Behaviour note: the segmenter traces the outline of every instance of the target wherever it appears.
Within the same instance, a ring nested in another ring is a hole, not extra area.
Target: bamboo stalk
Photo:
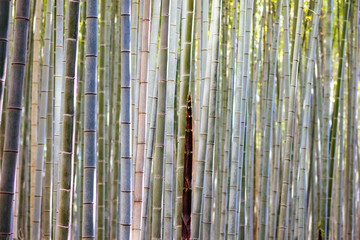
[[[33,55],[33,59],[32,66],[33,64],[32,76],[32,80],[31,113],[31,166],[31,175],[30,186],[31,190],[30,205],[30,210],[31,216],[33,216],[34,206],[34,198],[31,196],[35,196],[36,163],[37,159],[38,133],[38,128],[37,130],[39,116],[38,109],[39,93],[40,71],[39,71],[41,59],[40,56],[40,46],[41,24],[42,5],[41,1],[36,1],[35,10],[35,21],[34,36]],[[30,228],[32,229],[33,222],[30,222]]]
[[[151,3],[149,0],[145,0],[143,8],[143,17],[141,45],[140,76],[139,103],[137,135],[137,141],[136,154],[135,165],[134,188],[134,200],[133,223],[133,227],[132,231],[134,239],[140,239],[140,237],[142,226],[142,212],[143,194],[144,172],[145,148],[147,113],[146,111],[147,107],[148,79],[149,55],[149,39],[151,18]]]
[[[203,212],[202,229],[202,237],[209,239],[211,238],[212,219],[212,212],[211,210],[213,202],[213,171],[214,167],[213,165],[216,158],[214,158],[215,131],[216,127],[216,101],[218,78],[220,78],[217,73],[219,58],[219,39],[220,33],[221,5],[220,1],[213,2],[214,10],[212,16],[212,20],[211,27],[214,26],[213,35],[214,33],[211,52],[209,59],[211,59],[210,91],[208,103],[209,107],[208,114],[208,127],[207,131],[208,135],[207,140],[206,154],[205,173],[205,179],[204,206],[203,204],[204,209],[210,209]],[[203,109],[207,103],[204,102]],[[202,120],[205,121],[205,118]]]
[[[82,228],[82,239],[95,239],[96,235],[96,226],[95,222],[96,216],[95,214],[96,204],[95,198],[97,194],[95,184],[96,180],[97,156],[97,149],[96,145],[97,139],[97,126],[96,117],[97,109],[96,105],[97,101],[97,72],[98,40],[97,34],[98,32],[98,2],[95,0],[89,0],[86,5],[86,56],[85,68],[84,105],[85,109],[84,116],[84,140],[83,183],[83,189]]]
[[[154,168],[153,172],[154,178],[153,186],[152,227],[152,239],[160,239],[162,235],[161,232],[163,224],[161,220],[162,211],[163,193],[164,152],[165,136],[165,127],[166,105],[168,70],[168,57],[169,39],[168,35],[169,25],[169,8],[170,3],[168,0],[164,0],[162,3],[161,17],[162,19],[160,33],[160,41],[159,64],[158,96],[157,120],[156,125],[155,145],[154,164]]]
[[[75,73],[77,57],[77,46],[79,22],[79,18],[80,2],[76,0],[69,0],[69,29],[66,41],[67,42],[66,53],[65,90],[64,88],[64,106],[62,132],[63,130],[62,139],[62,152],[60,176],[59,197],[58,207],[59,209],[57,218],[55,239],[60,239],[68,238],[71,229],[71,217],[72,205],[73,169],[74,139],[75,109],[74,109],[76,97],[75,96]]]
[[[55,96],[54,107],[54,130],[53,134],[54,142],[54,166],[53,170],[54,174],[53,185],[53,198],[52,202],[53,216],[53,224],[51,225],[56,226],[57,217],[58,195],[58,190],[59,174],[60,170],[59,165],[60,161],[61,139],[60,135],[61,133],[60,123],[62,122],[61,110],[62,102],[62,91],[64,83],[63,79],[64,73],[64,66],[63,62],[64,58],[64,25],[64,0],[56,0],[56,15],[55,52],[56,56],[55,61],[55,72],[54,76],[55,80],[54,87],[55,91],[54,96]],[[55,227],[53,229],[53,236],[55,236]]]
[[[50,64],[48,94],[47,117],[47,121],[46,125],[47,129],[46,136],[46,148],[45,173],[44,182],[45,180],[44,189],[44,198],[42,218],[43,224],[43,228],[42,239],[51,239],[52,219],[52,207],[51,203],[52,183],[53,178],[52,174],[53,168],[53,132],[53,112],[54,74],[54,39],[55,31],[52,31],[51,47],[50,54]],[[55,21],[53,17],[53,25]]]
[[[2,113],[2,108],[4,96],[4,90],[5,84],[7,59],[8,45],[9,28],[10,28],[10,32],[13,28],[9,27],[10,19],[12,19],[12,15],[11,6],[12,2],[10,1],[1,1],[0,4],[0,109]],[[0,125],[1,123],[1,116],[0,118]]]
[[[46,125],[47,113],[48,95],[49,77],[50,51],[50,45],[52,29],[52,9],[53,1],[47,1],[46,24],[45,37],[44,56],[42,72],[42,78],[40,92],[40,101],[39,122],[39,126],[37,134],[37,157],[35,169],[35,183],[34,196],[32,196],[34,203],[34,208],[32,218],[32,238],[35,239],[41,238],[40,237],[41,209],[43,173],[44,157],[44,149],[46,141]]]
[[[298,64],[300,41],[301,28],[303,11],[303,2],[304,1],[300,0],[299,5],[297,16],[298,16],[296,26],[296,35],[294,48],[293,61],[291,72],[290,97],[289,103],[288,122],[286,132],[286,141],[284,153],[283,170],[283,174],[281,191],[282,193],[280,201],[280,209],[278,234],[277,237],[281,240],[286,238],[285,233],[289,232],[287,228],[290,224],[286,225],[286,221],[289,217],[289,213],[288,204],[290,202],[289,197],[290,173],[291,173],[290,169],[291,153],[291,147],[294,136],[294,129],[293,129],[295,118],[295,102],[296,96],[297,78]]]
[[[178,148],[177,152],[176,189],[176,202],[175,209],[176,213],[175,219],[176,239],[180,239],[182,230],[182,193],[183,191],[184,161],[182,157],[184,155],[184,151],[186,110],[186,104],[187,98],[189,91],[189,84],[191,69],[190,70],[191,56],[191,48],[192,46],[191,41],[192,37],[194,1],[192,0],[185,0],[184,3],[184,9],[183,9],[185,16],[184,24],[182,28],[181,42],[182,46],[181,58],[180,86],[179,118],[178,123]]]
[[[164,157],[165,159],[164,188],[165,193],[164,196],[164,234],[163,232],[164,239],[173,239],[174,205],[174,174],[175,158],[174,147],[175,143],[174,132],[174,108],[175,92],[176,70],[176,51],[177,45],[176,32],[176,28],[178,24],[177,19],[177,6],[178,2],[175,0],[170,1],[169,24],[169,48],[168,65],[167,94],[166,98],[167,105],[165,122],[165,153]]]
[[[240,140],[242,132],[241,123],[241,117],[242,117],[241,113],[245,110],[245,106],[242,105],[243,102],[241,100],[242,95],[245,91],[242,89],[245,84],[243,86],[242,77],[243,72],[244,42],[245,34],[246,18],[245,14],[247,1],[242,1],[244,2],[240,2],[239,31],[238,41],[237,45],[238,49],[236,60],[236,76],[234,86],[235,90],[234,91],[233,120],[231,142],[230,165],[229,195],[228,210],[227,223],[228,221],[227,238],[232,239],[236,239],[237,235],[238,225],[237,221],[238,219],[239,195],[238,188],[240,181],[242,177],[242,171],[239,169],[242,168],[242,164],[240,161]]]
[[[131,130],[131,88],[130,77],[131,79],[130,63],[131,47],[130,49],[131,38],[130,36],[131,20],[130,0],[122,0],[121,3],[122,7],[121,8],[121,112],[120,118],[121,124],[121,147],[120,190],[120,234],[120,239],[129,239],[131,235],[132,198],[132,176],[131,145],[132,141]]]
[[[20,128],[22,105],[22,101],[24,82],[24,78],[26,59],[27,45],[28,29],[30,13],[30,1],[23,0],[19,0],[16,2],[15,23],[14,46],[18,46],[13,51],[13,58],[10,76],[8,102],[7,109],[6,126],[4,146],[0,179],[0,214],[1,212],[0,226],[1,232],[0,237],[4,239],[9,238],[11,239],[13,232],[12,219],[14,208],[13,201],[15,190],[16,165],[18,156],[20,133]]]

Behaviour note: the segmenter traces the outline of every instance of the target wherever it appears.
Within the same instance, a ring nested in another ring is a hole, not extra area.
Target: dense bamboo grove
[[[360,74],[360,0],[335,1],[331,0],[34,0],[0,0],[0,224],[0,239],[275,239],[360,239],[360,163],[358,94]]]

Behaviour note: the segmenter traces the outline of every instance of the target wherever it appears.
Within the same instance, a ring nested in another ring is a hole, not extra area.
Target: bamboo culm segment
[[[2,216],[0,219],[0,239],[11,239],[13,234],[12,217],[14,210],[14,202],[16,167],[19,150],[20,131],[22,104],[26,58],[30,11],[30,1],[26,0],[18,0],[16,3],[14,37],[14,46],[18,46],[13,49],[13,57],[10,76],[8,100],[6,120],[5,136],[0,181],[0,215]]]
[[[75,114],[75,96],[76,88],[75,90],[77,54],[77,47],[79,24],[80,2],[75,0],[69,0],[69,28],[67,34],[66,45],[67,43],[66,52],[66,58],[64,92],[64,102],[62,134],[62,153],[61,160],[60,179],[59,194],[58,209],[55,239],[67,239],[71,231],[71,217],[73,196],[72,191],[73,186],[74,142]]]
[[[97,99],[97,67],[98,45],[98,39],[97,35],[98,27],[98,4],[96,0],[88,0],[86,6],[86,22],[87,26],[86,33],[86,47],[85,78],[84,98],[85,102],[84,123],[84,167],[83,172],[84,176],[83,181],[83,185],[84,193],[83,191],[82,238],[87,239],[95,239],[96,228],[95,223],[96,216],[95,214],[96,204],[95,197],[97,193],[96,188],[97,146],[96,148],[97,137],[97,123],[96,119],[97,113],[97,109],[96,105]]]

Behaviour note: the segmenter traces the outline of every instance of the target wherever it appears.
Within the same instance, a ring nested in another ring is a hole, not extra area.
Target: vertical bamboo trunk
[[[154,159],[154,168],[153,172],[154,178],[153,186],[152,229],[152,239],[161,239],[162,223],[161,216],[163,212],[162,207],[163,199],[164,157],[165,131],[166,104],[168,71],[168,56],[169,38],[168,34],[169,24],[169,7],[170,3],[169,0],[162,0],[161,22],[160,37],[159,68],[158,93],[157,123],[156,124],[155,148]]]
[[[178,3],[177,0],[171,0],[170,2],[169,25],[169,53],[168,68],[167,91],[167,100],[166,98],[167,106],[166,112],[165,135],[165,163],[164,186],[165,195],[164,198],[164,233],[163,235],[164,239],[173,239],[174,205],[174,167],[175,163],[174,142],[174,108],[175,92],[176,70],[176,51],[178,39],[176,39],[176,28],[178,23],[177,20],[177,7]]]
[[[86,27],[86,2],[84,2],[81,7],[80,20],[81,29],[80,30],[81,38],[79,38],[79,60],[78,69],[77,96],[79,96],[76,100],[76,110],[75,143],[75,147],[76,155],[74,159],[75,179],[74,177],[76,187],[73,189],[75,197],[73,203],[73,208],[77,210],[73,212],[72,218],[74,219],[73,223],[77,226],[73,228],[73,234],[76,239],[81,239],[82,237],[83,199],[83,180],[84,148],[84,138],[83,134],[84,128],[84,97],[85,67],[86,55],[85,51]]]
[[[211,59],[211,63],[209,67],[211,69],[210,82],[210,91],[208,103],[209,108],[208,115],[208,126],[207,133],[208,133],[205,151],[206,151],[205,164],[205,185],[203,208],[204,208],[202,224],[202,236],[206,239],[211,239],[212,217],[213,191],[213,180],[214,162],[217,158],[214,158],[215,130],[218,126],[216,124],[216,114],[217,88],[219,76],[218,75],[219,49],[220,26],[221,12],[221,1],[215,1],[211,4],[213,4],[214,8],[214,12],[212,14],[212,20],[211,27],[214,26],[211,53],[208,59]],[[204,118],[201,120],[206,121],[206,119]],[[215,161],[218,162],[219,160]]]
[[[181,54],[180,90],[180,100],[179,105],[180,113],[178,123],[178,141],[177,160],[176,193],[176,207],[175,205],[176,213],[175,220],[176,234],[175,238],[180,240],[182,231],[182,213],[183,209],[182,202],[184,165],[183,157],[184,153],[184,140],[185,134],[186,112],[186,104],[189,91],[189,84],[191,69],[190,70],[191,56],[191,45],[193,22],[193,16],[194,0],[186,0],[184,3],[185,8],[182,10],[185,11],[185,20],[184,24],[182,28],[182,43],[183,47]]]
[[[106,159],[105,156],[106,149],[105,148],[105,137],[106,139],[105,130],[106,117],[105,108],[105,99],[106,101],[105,84],[107,75],[105,67],[106,55],[106,50],[105,52],[106,44],[106,24],[105,20],[106,10],[106,0],[101,0],[100,21],[100,49],[99,72],[99,80],[98,91],[99,95],[98,100],[99,109],[98,122],[98,133],[99,137],[98,150],[98,157],[97,180],[97,219],[97,229],[96,233],[98,239],[104,239],[105,235],[105,179],[106,175],[105,164]]]
[[[262,239],[267,237],[268,213],[268,204],[267,196],[269,192],[270,162],[270,152],[271,144],[273,133],[272,134],[273,118],[273,111],[275,103],[274,96],[275,98],[275,78],[277,62],[278,45],[280,26],[280,17],[281,13],[280,8],[282,4],[282,0],[277,1],[278,6],[278,10],[276,13],[274,30],[271,48],[270,59],[270,72],[268,81],[267,92],[267,97],[265,115],[266,116],[265,123],[265,134],[264,153],[264,157],[262,161],[263,164],[261,168],[262,173],[261,186],[261,192],[260,219],[260,231],[258,237]]]
[[[358,132],[357,126],[358,118],[357,113],[358,115],[358,88],[357,88],[359,81],[359,50],[359,27],[360,16],[359,5],[359,1],[357,0],[354,6],[354,20],[353,26],[356,26],[354,41],[353,62],[351,80],[349,78],[349,84],[352,89],[351,92],[352,97],[350,103],[347,104],[352,106],[351,107],[348,112],[348,117],[351,112],[351,119],[348,119],[348,124],[351,127],[347,130],[352,134],[348,134],[352,137],[347,139],[350,146],[350,150],[348,155],[349,157],[347,163],[347,171],[346,175],[347,177],[347,181],[346,185],[348,186],[347,197],[348,204],[346,205],[348,217],[352,213],[352,219],[346,218],[353,223],[346,224],[346,220],[343,221],[342,215],[339,216],[339,220],[341,227],[346,229],[346,235],[354,234],[351,236],[355,239],[359,237],[359,231],[354,230],[353,233],[351,226],[358,226],[360,218],[359,209],[359,204],[356,204],[355,201],[359,201],[359,196],[356,197],[358,189],[359,183],[355,181],[355,177],[359,172],[359,155],[356,154],[356,149],[358,138],[357,134]],[[343,99],[340,107],[342,108],[341,112],[343,112],[344,104]],[[339,236],[343,233],[339,231]],[[340,215],[342,209],[339,209]],[[343,222],[345,221],[345,226],[343,226]],[[356,164],[356,157],[358,162]],[[342,208],[342,205],[340,201],[340,205]],[[342,159],[340,156],[340,160]]]
[[[29,157],[30,142],[29,129],[31,121],[30,120],[31,90],[30,86],[31,84],[31,78],[27,77],[31,75],[31,64],[27,64],[25,71],[25,79],[27,79],[24,84],[24,89],[26,90],[24,94],[24,99],[26,99],[24,108],[25,108],[24,112],[25,120],[23,125],[22,134],[24,136],[22,139],[22,147],[20,148],[21,154],[20,161],[21,161],[19,173],[20,177],[19,181],[21,182],[19,193],[19,206],[23,206],[18,212],[18,233],[30,238],[30,233],[27,228],[27,224],[29,220],[28,214],[29,204],[29,191],[28,193],[29,185]],[[28,39],[29,44],[27,58],[27,63],[32,57],[32,51],[30,51],[32,44],[32,35],[30,30],[28,33],[29,36]],[[32,12],[30,14],[30,29],[33,24],[32,18],[33,14]],[[7,107],[7,101],[8,97],[6,97],[4,103],[4,111]],[[3,121],[2,128],[6,129],[5,128],[5,121]],[[8,95],[8,85],[5,94],[5,96]],[[2,132],[2,139],[6,132]],[[29,8],[33,9],[33,7]],[[5,116],[3,119],[5,120]]]
[[[80,2],[77,0],[69,0],[69,29],[67,35],[67,37],[65,77],[63,123],[62,128],[63,133],[62,136],[62,151],[60,175],[59,197],[55,239],[68,239],[71,230],[72,197],[73,179],[74,139],[75,113],[75,105],[76,99],[75,95],[76,89],[75,85],[76,79],[77,46],[78,36],[79,22]]]
[[[319,29],[319,23],[320,13],[322,5],[322,0],[319,0],[316,4],[313,19],[310,43],[309,55],[309,59],[307,65],[305,94],[304,99],[304,108],[302,116],[302,123],[300,148],[299,162],[299,175],[298,192],[299,196],[298,209],[298,229],[296,229],[296,233],[295,237],[302,239],[306,238],[305,231],[305,223],[306,193],[305,194],[306,186],[306,170],[307,166],[306,162],[308,134],[310,114],[311,98],[312,87],[313,79],[313,71],[315,64],[315,55],[318,31]]]
[[[242,105],[242,101],[241,99],[245,90],[243,90],[243,78],[242,76],[243,72],[244,42],[246,21],[245,14],[247,1],[240,2],[239,28],[238,49],[236,60],[236,66],[234,89],[233,121],[231,141],[231,145],[229,177],[228,213],[227,218],[228,225],[227,232],[227,238],[232,239],[236,239],[237,237],[238,221],[237,223],[239,202],[238,188],[242,174],[241,170],[243,165],[240,161],[240,142],[241,135],[243,134],[241,126],[241,117],[242,117],[241,113],[245,110],[245,106]]]
[[[278,183],[279,177],[280,155],[280,149],[282,136],[281,131],[282,124],[283,102],[283,98],[284,78],[282,77],[278,86],[279,96],[276,119],[274,116],[274,121],[276,121],[276,127],[274,123],[274,128],[276,128],[276,131],[274,131],[273,137],[275,140],[273,144],[272,143],[274,153],[273,157],[274,157],[272,176],[270,183],[270,189],[269,194],[270,192],[269,211],[270,215],[269,216],[269,222],[268,235],[270,239],[275,239],[276,234],[277,210]],[[279,1],[276,6],[276,13],[275,26],[279,25],[280,23],[281,10],[283,6],[282,1]],[[274,30],[277,31],[277,29]]]
[[[32,218],[32,239],[40,239],[40,232],[42,196],[42,191],[44,156],[44,150],[46,138],[46,121],[47,115],[48,93],[49,77],[50,51],[50,45],[52,29],[52,11],[53,1],[51,0],[47,2],[46,23],[45,37],[44,56],[42,74],[42,78],[40,92],[40,97],[39,126],[37,134],[37,155],[35,170],[35,183],[34,196],[30,196],[32,197],[34,202],[34,206]]]
[[[11,239],[13,233],[12,218],[14,209],[13,202],[15,187],[16,166],[19,148],[20,132],[23,90],[26,59],[29,20],[30,16],[30,1],[22,0],[18,0],[16,3],[15,24],[14,46],[18,46],[13,51],[13,58],[10,76],[8,101],[7,110],[6,125],[4,146],[0,179],[0,215],[2,216],[0,219],[0,239]]]
[[[326,36],[326,46],[325,71],[324,88],[323,117],[322,126],[321,133],[322,131],[321,154],[321,168],[320,189],[321,193],[320,200],[320,221],[321,227],[326,226],[327,218],[327,201],[326,203],[327,196],[329,168],[329,133],[330,127],[329,123],[330,111],[330,95],[331,87],[330,89],[332,70],[332,49],[333,41],[332,37],[333,25],[333,0],[327,0],[327,13]]]
[[[234,69],[235,65],[236,53],[237,26],[237,4],[238,6],[237,0],[233,2],[233,17],[231,31],[231,49],[229,67],[228,74],[229,80],[228,93],[228,100],[226,108],[226,119],[227,119],[225,132],[226,131],[224,151],[224,161],[222,171],[222,181],[221,185],[222,190],[221,203],[221,211],[220,226],[219,233],[220,231],[221,240],[225,238],[226,225],[227,211],[228,187],[228,168],[229,170],[230,145],[232,118],[232,113],[231,108],[233,105],[233,90],[235,73]]]
[[[196,239],[200,237],[200,221],[202,212],[201,211],[203,200],[203,196],[205,168],[212,168],[212,155],[207,160],[207,155],[208,139],[209,129],[214,130],[213,126],[208,125],[211,120],[214,126],[215,123],[216,85],[217,87],[216,78],[219,43],[219,32],[220,8],[219,1],[216,1],[212,6],[212,15],[210,27],[210,36],[208,53],[210,53],[206,61],[207,62],[205,75],[204,90],[202,97],[202,104],[201,113],[199,148],[196,167],[196,173],[194,195],[194,206],[192,214],[193,221],[192,222],[192,238]],[[212,153],[212,147],[211,142],[213,139],[208,143],[211,148],[208,153]],[[208,181],[212,178],[212,173],[209,172]],[[209,108],[211,108],[211,112],[212,116],[209,116]],[[209,105],[211,101],[212,105]]]
[[[96,206],[96,184],[97,152],[96,141],[97,143],[97,124],[96,120],[97,114],[97,67],[98,45],[98,0],[88,0],[86,6],[86,47],[85,78],[84,98],[85,102],[84,123],[84,140],[83,183],[83,191],[82,236],[83,239],[95,239],[96,235],[96,226],[95,222],[96,216],[95,212]]]
[[[110,200],[110,155],[109,146],[110,136],[111,136],[109,131],[110,129],[109,125],[110,121],[110,114],[105,114],[104,117],[105,126],[104,129],[104,166],[105,170],[104,185],[104,192],[105,190],[104,199],[104,240],[109,239],[109,235],[110,231],[109,226],[109,213],[110,207],[105,206],[109,206]],[[109,113],[110,107],[110,102],[111,96],[110,87],[112,83],[109,82],[112,77],[112,69],[110,63],[110,61],[113,55],[110,55],[111,35],[111,17],[112,13],[111,5],[112,5],[110,0],[106,0],[105,5],[106,12],[105,13],[105,66],[105,78],[103,79],[104,83],[104,109],[105,113]]]
[[[53,180],[52,172],[53,170],[53,137],[52,139],[53,133],[53,110],[54,76],[54,31],[52,31],[51,47],[50,54],[51,54],[50,59],[50,65],[48,94],[47,117],[47,121],[46,128],[47,126],[46,139],[46,145],[47,147],[46,152],[45,169],[45,173],[44,182],[45,180],[44,189],[44,198],[42,218],[43,223],[43,227],[42,238],[45,239],[51,239],[52,219],[51,194],[52,190],[51,184]],[[53,23],[55,22],[53,17]]]
[[[329,218],[331,215],[331,208],[330,208],[332,200],[332,185],[334,173],[334,166],[336,150],[337,140],[338,118],[339,110],[340,106],[341,90],[342,83],[345,77],[345,56],[346,46],[348,31],[348,25],[350,13],[350,8],[351,2],[349,1],[345,3],[344,20],[342,28],[339,55],[340,53],[339,65],[337,75],[337,86],[335,96],[335,100],[332,118],[332,123],[330,131],[330,138],[329,161],[329,174],[327,188],[327,217]],[[350,237],[352,237],[352,230],[350,230],[353,223],[352,221],[353,217],[351,213],[345,219],[349,220],[346,224],[347,228],[347,232],[350,232]],[[325,226],[321,228],[325,229],[325,238],[329,233],[329,221],[327,221]],[[352,203],[348,203],[346,209],[346,213],[348,213],[349,207],[352,208]],[[347,171],[351,169],[347,167]],[[347,175],[348,176],[351,171],[349,171]],[[352,190],[352,187],[347,188]]]
[[[111,224],[110,235],[111,239],[118,239],[118,226],[117,228],[118,220],[119,188],[119,168],[120,170],[119,161],[119,146],[119,142],[120,132],[118,131],[120,127],[119,119],[120,113],[121,88],[120,75],[120,16],[120,10],[121,6],[119,2],[116,4],[115,25],[115,33],[114,40],[115,42],[113,52],[115,60],[114,61],[114,82],[113,86],[114,90],[113,103],[113,120],[112,124],[114,125],[116,130],[113,134],[113,142],[111,148],[111,157],[113,165],[111,175],[112,179],[111,190],[111,215],[110,213],[111,220]]]
[[[149,117],[147,119],[146,146],[145,145],[146,155],[146,159],[144,172],[145,176],[144,185],[143,214],[143,218],[142,237],[145,237],[146,225],[147,224],[149,208],[148,207],[150,199],[151,198],[149,193],[150,185],[150,179],[152,163],[154,135],[155,135],[156,119],[157,105],[156,107],[157,99],[157,91],[158,85],[155,80],[157,62],[158,48],[160,15],[161,4],[160,0],[155,0],[152,5],[151,29],[150,34],[149,58],[148,79],[149,79],[148,96],[147,112],[149,113]]]
[[[301,41],[300,37],[301,33],[301,29],[304,1],[300,0],[299,4],[300,8],[298,8],[296,28],[296,35],[294,49],[292,69],[291,73],[290,96],[289,104],[288,121],[286,132],[286,141],[284,153],[283,170],[283,176],[281,186],[280,211],[278,227],[278,236],[279,240],[286,239],[286,234],[289,230],[288,227],[290,224],[285,223],[289,217],[289,208],[288,203],[290,202],[289,198],[289,194],[291,166],[290,167],[291,156],[292,148],[291,150],[292,143],[294,136],[294,130],[293,128],[295,120],[295,110],[296,108],[295,103],[296,97],[297,77],[298,65],[299,53],[299,49]]]
[[[151,0],[145,0],[143,7],[142,30],[140,64],[140,76],[139,101],[137,136],[137,142],[135,164],[134,189],[134,200],[133,223],[133,227],[132,231],[134,239],[140,239],[140,237],[142,226],[142,214],[143,196],[144,172],[144,168],[146,136],[147,112],[146,113],[147,105],[148,81],[149,53],[149,41],[151,17]]]
[[[34,14],[35,21],[34,36],[33,55],[32,68],[33,66],[32,75],[32,83],[31,90],[32,88],[31,105],[31,163],[30,167],[31,171],[30,176],[30,187],[31,191],[30,204],[30,213],[33,217],[34,201],[33,197],[35,194],[35,186],[37,153],[38,131],[38,121],[39,115],[38,110],[39,93],[40,73],[39,69],[41,60],[40,54],[40,49],[41,25],[42,3],[41,1],[36,1],[35,6],[35,16]],[[32,229],[33,222],[30,222],[30,228]]]
[[[1,1],[0,4],[0,109],[2,113],[2,108],[4,95],[4,91],[6,74],[7,56],[8,48],[8,43],[9,27],[10,17],[12,17],[11,10],[11,6],[12,2],[10,1]],[[1,123],[1,116],[3,115],[0,115],[0,125]]]
[[[62,120],[61,112],[62,100],[62,90],[64,83],[63,76],[64,78],[64,66],[63,62],[64,58],[64,25],[64,0],[56,0],[56,23],[55,52],[56,56],[55,61],[55,70],[54,79],[55,77],[54,94],[55,99],[54,102],[54,130],[53,134],[54,142],[54,160],[53,177],[54,175],[53,184],[53,197],[52,201],[53,217],[53,226],[56,226],[57,214],[58,190],[59,174],[60,170],[59,166],[61,155],[60,151],[61,149],[61,131],[60,124]],[[56,227],[53,227],[53,236],[55,235],[55,231]]]
[[[149,210],[148,206],[151,198],[149,190],[151,187],[150,183],[153,154],[153,147],[155,132],[156,123],[157,101],[157,91],[158,85],[155,80],[156,76],[158,61],[157,62],[158,49],[160,14],[161,4],[161,0],[155,0],[152,5],[151,29],[150,34],[149,58],[148,79],[149,79],[147,112],[150,114],[147,120],[146,144],[145,148],[146,152],[146,159],[144,172],[145,176],[144,185],[143,213],[143,217],[142,238],[146,238],[146,228],[149,219],[148,216]]]
[[[132,165],[131,156],[132,152],[131,147],[132,142],[131,129],[131,81],[130,83],[131,73],[130,69],[131,65],[130,57],[131,53],[130,44],[132,39],[130,34],[131,22],[130,0],[122,0],[121,3],[121,114],[120,118],[121,124],[121,150],[120,191],[121,189],[120,196],[120,239],[130,239],[131,235],[132,198]]]

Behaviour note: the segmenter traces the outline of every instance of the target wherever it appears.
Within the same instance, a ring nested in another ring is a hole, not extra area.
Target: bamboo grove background
[[[107,0],[0,0],[0,89],[1,109],[0,148],[1,154],[0,197],[0,239],[273,239],[360,239],[359,179],[360,163],[358,93],[360,73],[359,49],[359,0],[333,1],[329,0]]]

